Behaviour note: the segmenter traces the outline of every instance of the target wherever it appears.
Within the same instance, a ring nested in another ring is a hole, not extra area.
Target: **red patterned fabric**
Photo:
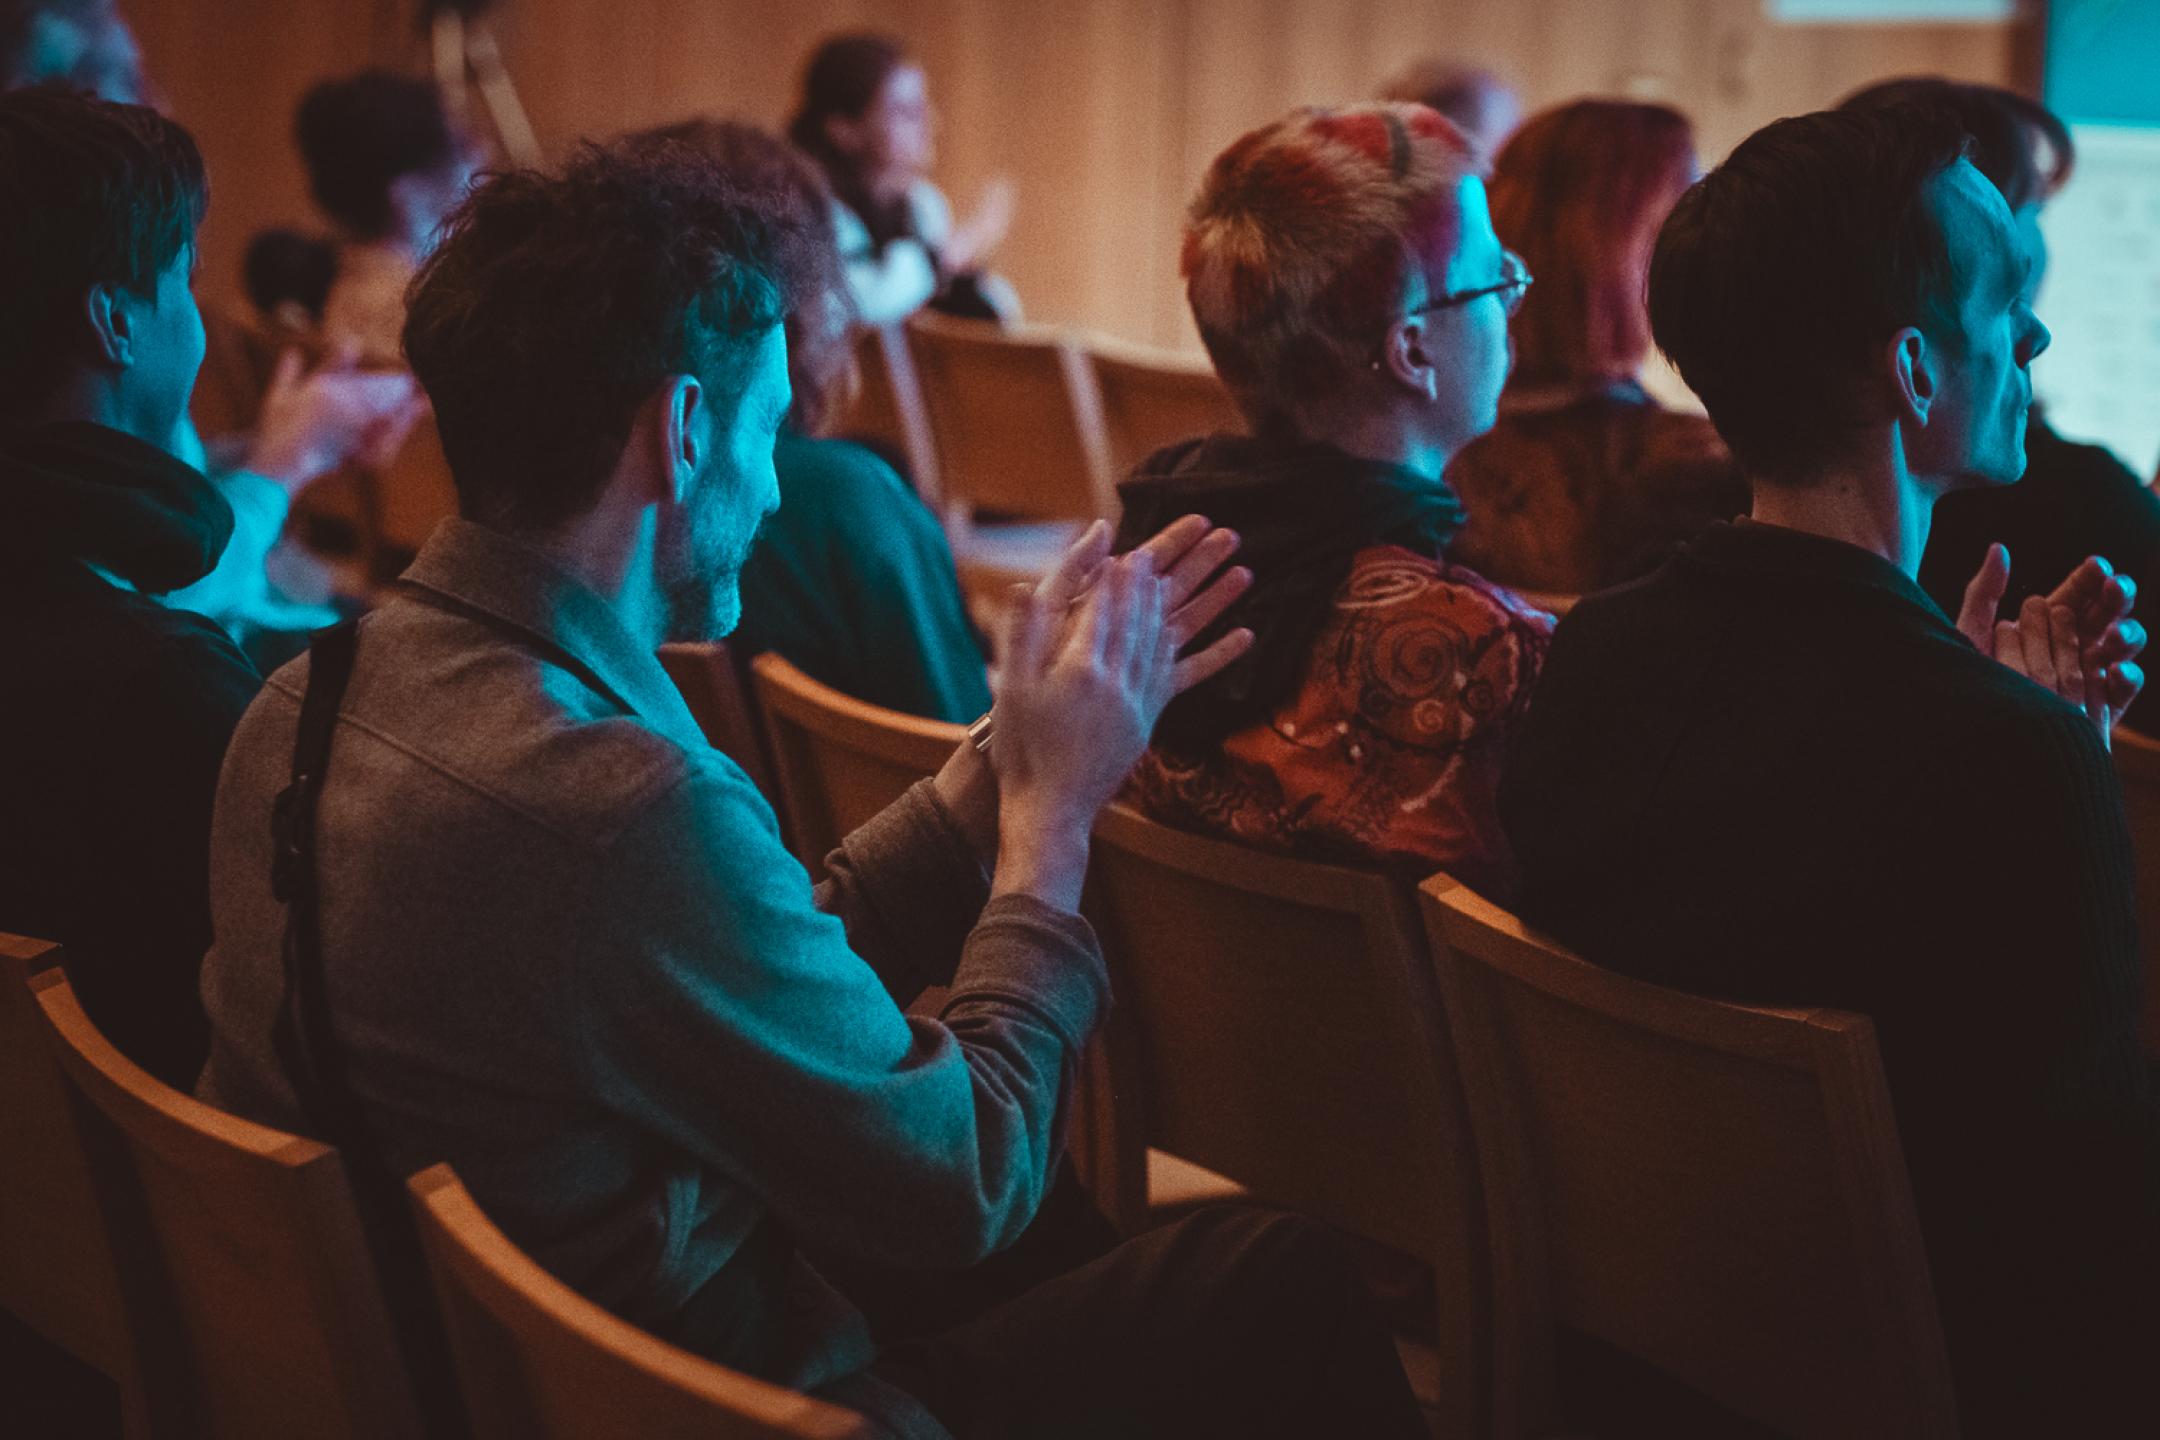
[[[1152,749],[1136,771],[1132,795],[1145,812],[1169,825],[1309,858],[1383,864],[1421,875],[1441,868],[1490,896],[1511,896],[1515,878],[1495,806],[1501,768],[1546,652],[1554,620],[1462,566],[1389,544],[1361,550],[1333,602],[1298,689],[1267,721],[1231,734],[1215,752],[1189,757]]]

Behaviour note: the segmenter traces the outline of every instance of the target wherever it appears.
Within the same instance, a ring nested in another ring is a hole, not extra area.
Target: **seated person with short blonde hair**
[[[1136,780],[1139,803],[1161,821],[1285,852],[1449,872],[1505,894],[1511,869],[1494,806],[1509,734],[1521,720],[1552,621],[1446,557],[1465,515],[1442,473],[1453,453],[1492,425],[1508,366],[1507,320],[1530,278],[1494,235],[1472,153],[1451,123],[1421,105],[1367,104],[1336,110],[1305,109],[1239,139],[1211,166],[1186,227],[1182,266],[1194,315],[1214,363],[1253,430],[1175,445],[1146,460],[1123,488],[1125,546],[1189,511],[1239,531],[1254,585],[1225,621],[1253,629],[1257,643],[1244,660],[1170,705]]]

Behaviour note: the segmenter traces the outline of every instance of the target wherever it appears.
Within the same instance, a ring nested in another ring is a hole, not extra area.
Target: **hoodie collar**
[[[203,473],[154,446],[118,430],[88,422],[72,421],[25,427],[0,428],[0,549],[18,555],[77,561],[146,593],[159,594],[183,587],[209,574],[231,537],[234,519],[230,506]]]

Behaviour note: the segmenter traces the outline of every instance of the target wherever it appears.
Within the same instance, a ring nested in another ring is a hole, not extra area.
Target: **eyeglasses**
[[[1512,251],[1502,251],[1502,278],[1494,284],[1441,295],[1409,312],[1414,315],[1440,309],[1462,306],[1489,295],[1500,295],[1506,315],[1512,317],[1519,309],[1533,278],[1522,259]]]

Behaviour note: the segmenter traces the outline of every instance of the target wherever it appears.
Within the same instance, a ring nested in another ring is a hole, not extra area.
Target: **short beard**
[[[750,546],[738,554],[726,554],[726,503],[718,476],[708,473],[694,478],[691,503],[671,513],[657,539],[657,576],[664,606],[665,640],[670,643],[701,643],[722,639],[738,626],[741,610],[739,579]]]

